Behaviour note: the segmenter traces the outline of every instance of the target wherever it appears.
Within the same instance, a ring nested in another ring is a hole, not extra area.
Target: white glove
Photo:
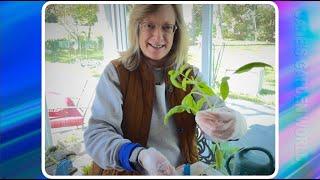
[[[236,118],[234,114],[231,109],[227,108],[219,108],[221,109],[209,110],[199,111],[196,115],[195,119],[201,130],[207,134],[210,138],[214,139],[227,140],[232,137],[233,134],[235,130]]]
[[[150,175],[176,175],[176,172],[174,167],[172,166],[167,158],[154,148],[150,147],[150,148],[142,150],[139,154],[138,156],[138,160],[142,166],[147,172]]]

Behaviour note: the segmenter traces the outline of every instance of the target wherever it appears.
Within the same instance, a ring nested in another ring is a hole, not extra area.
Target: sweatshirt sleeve
[[[227,140],[236,140],[242,137],[247,131],[247,124],[245,119],[243,115],[239,112],[226,106],[225,102],[222,99],[215,95],[208,97],[208,100],[213,107],[214,111],[225,111],[232,113],[235,119],[235,129],[233,133],[229,139]],[[202,75],[196,67],[194,67],[194,72],[195,76],[201,79],[203,79],[203,77]],[[216,142],[225,141],[217,138],[212,139],[207,135],[203,132],[205,138],[209,140],[212,140]],[[211,107],[207,104],[204,104],[204,105],[201,110],[209,110],[210,108]],[[195,95],[194,97],[196,101],[200,99],[202,97]]]
[[[96,92],[92,107],[92,114],[89,120],[88,126],[84,132],[84,139],[85,147],[87,152],[98,165],[103,169],[110,168],[123,169],[120,165],[119,160],[118,153],[122,145],[126,143],[131,143],[131,141],[123,138],[123,133],[121,129],[122,116],[122,96],[119,85],[119,80],[118,75],[114,66],[110,62],[104,70],[104,71],[100,78],[96,88]]]

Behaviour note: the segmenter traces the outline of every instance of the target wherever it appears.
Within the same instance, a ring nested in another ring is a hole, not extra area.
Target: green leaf
[[[187,78],[192,70],[191,68],[187,70],[185,74],[185,78],[186,76]]]
[[[200,91],[200,92],[209,96],[215,95],[214,94],[214,93],[212,89],[204,82],[200,82],[195,84],[196,86]]]
[[[178,70],[179,74],[182,74],[185,69],[186,69],[187,65],[188,64],[182,64],[184,65],[180,66]]]
[[[212,143],[210,149],[211,151],[215,152],[216,144],[214,143]]]
[[[187,82],[187,78],[185,77],[182,82],[182,88],[185,92],[186,90]]]
[[[168,73],[170,77],[170,80],[173,86],[174,86],[181,89],[182,87],[181,83],[179,81],[178,83],[177,77],[179,76],[179,72],[175,70],[170,70]]]
[[[193,98],[190,92],[188,95],[183,98],[181,105],[184,106],[188,113],[190,113],[190,109],[194,115],[196,112],[196,103]]]
[[[205,101],[206,103],[206,101],[205,97],[200,97],[202,98],[198,100],[196,104],[196,110],[199,111],[202,107],[204,103]]]
[[[191,94],[190,93],[184,97],[181,104],[184,106],[193,107],[195,107],[195,102]]]
[[[270,65],[265,63],[259,62],[252,62],[254,63],[250,63],[243,66],[237,69],[234,73],[237,74],[243,73],[248,71],[252,69],[252,68],[259,67],[267,67],[274,68]]]
[[[220,143],[220,149],[223,153],[223,158],[226,159],[230,157],[230,156],[234,154],[240,150],[240,147],[238,147],[234,145],[230,145],[230,143],[226,142],[224,143]]]
[[[191,111],[193,114],[193,115],[197,115],[196,114],[198,111],[196,109],[192,108]]]
[[[181,112],[185,111],[185,107],[181,105],[177,106],[176,106],[169,110],[169,112],[165,115],[164,122],[165,126],[168,122],[170,117],[175,114],[177,113],[181,113]]]
[[[228,97],[229,93],[229,89],[228,80],[231,78],[227,77],[223,77],[221,81],[220,89],[220,93],[223,100],[224,100]]]
[[[220,149],[216,147],[215,154],[215,159],[216,167],[217,169],[221,169],[223,166],[223,153]]]
[[[177,81],[176,76],[172,76],[174,75],[170,76],[170,80],[173,86],[174,86],[181,89],[182,88],[182,84]]]
[[[185,74],[185,76],[182,82],[182,88],[185,92],[186,90],[187,84],[188,84],[193,81],[188,80],[188,77],[190,73],[192,70],[193,69],[188,69]]]
[[[172,76],[175,72],[175,70],[172,70],[168,71],[169,76]]]

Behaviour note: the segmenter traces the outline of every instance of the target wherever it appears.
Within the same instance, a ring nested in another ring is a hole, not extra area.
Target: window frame
[[[113,34],[115,38],[114,40],[115,40],[114,44],[116,44],[116,47],[118,51],[125,51],[128,47],[128,38],[127,25],[128,23],[126,17],[126,4],[105,4],[105,13],[107,20],[107,24],[108,22],[110,26]]]
[[[211,28],[212,30],[213,20],[213,5],[211,4],[204,4],[202,7],[202,57],[201,55],[202,59],[201,58],[202,64],[201,70],[202,72],[203,80],[211,86],[213,86],[212,79],[212,70],[214,67],[214,57],[212,49],[213,49],[212,37]]]

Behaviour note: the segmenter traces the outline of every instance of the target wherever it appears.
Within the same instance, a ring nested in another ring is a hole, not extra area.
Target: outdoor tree
[[[258,5],[256,11],[256,19],[258,35],[258,40],[262,41],[275,42],[275,16],[274,7],[270,5]]]
[[[222,27],[222,19],[223,21],[222,13],[221,9],[223,9],[223,5],[217,5],[216,4],[214,13],[215,17],[215,29],[216,39],[223,40]]]
[[[45,21],[48,23],[57,23],[61,25],[66,31],[71,39],[75,40],[77,43],[77,52],[81,54],[81,50],[86,48],[82,42],[90,40],[91,36],[92,26],[97,22],[97,18],[98,6],[96,5],[72,5],[56,4],[52,4],[47,7],[46,12]],[[87,31],[80,30],[80,26],[84,26],[87,27]]]
[[[228,4],[223,6],[222,13],[222,25],[223,37],[233,40],[252,40],[256,41],[258,40],[263,41],[274,42],[274,31],[275,33],[274,24],[274,20],[275,22],[274,15],[274,8],[270,5],[242,5]]]
[[[189,34],[191,38],[191,43],[194,44],[196,39],[200,34],[201,36],[201,29],[202,23],[201,25],[202,19],[202,14],[201,10],[203,5],[199,4],[194,4],[192,8],[192,24],[189,24]]]

